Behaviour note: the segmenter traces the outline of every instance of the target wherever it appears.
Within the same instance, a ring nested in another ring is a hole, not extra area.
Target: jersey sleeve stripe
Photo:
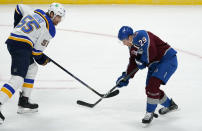
[[[32,54],[36,56],[37,55],[41,55],[42,53],[42,51],[41,50],[37,50],[34,48],[33,47]]]
[[[147,51],[147,62],[150,63],[150,53],[149,55],[150,51],[149,53],[150,43],[150,39],[148,34],[145,30],[148,42]]]
[[[46,26],[51,36],[54,37],[56,33],[56,30],[54,25],[52,21],[49,16],[47,16],[45,12],[42,10],[38,9],[34,11],[36,13],[42,17],[45,21],[46,22]]]
[[[16,12],[21,15],[22,15],[21,11],[20,10],[19,5],[17,5],[16,8]]]
[[[21,15],[20,14],[17,9],[16,7],[15,10],[17,13],[17,14]]]
[[[37,50],[34,48],[33,47],[33,51],[38,53],[43,51],[40,50]]]
[[[46,22],[46,26],[49,31],[49,25],[48,21],[45,16],[40,13],[41,12],[35,11],[34,12],[40,15]]]
[[[32,55],[33,55],[37,56],[42,54],[42,52],[37,53],[37,52],[32,51]]]

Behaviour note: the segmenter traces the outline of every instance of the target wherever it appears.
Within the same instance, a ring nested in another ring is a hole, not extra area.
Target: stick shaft
[[[98,104],[98,103],[102,101],[103,97],[104,98],[109,94],[115,89],[116,89],[119,84],[118,82],[111,90],[110,88],[110,92],[109,90],[106,94],[93,104],[93,107]],[[138,71],[138,68],[135,68],[132,72],[125,77],[124,76],[124,80],[126,80],[132,76],[132,74]]]
[[[84,82],[70,72],[56,62],[50,58],[49,58],[52,63],[53,63],[67,73],[74,78],[79,82],[89,89],[95,93],[100,96],[103,96],[95,90]]]

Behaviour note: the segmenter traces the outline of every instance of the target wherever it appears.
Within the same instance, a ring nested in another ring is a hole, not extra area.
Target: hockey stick
[[[102,99],[109,95],[114,89],[116,89],[119,84],[118,82],[112,89],[109,90],[111,91],[109,91],[97,101],[93,104],[88,103],[80,100],[77,101],[77,104],[84,106],[93,108],[95,106],[100,102],[102,101]],[[133,74],[134,73],[138,71],[138,68],[135,68],[132,72],[122,79],[124,80],[124,81],[131,77]]]
[[[92,91],[101,97],[110,98],[108,97],[113,97],[119,94],[119,90],[116,90],[112,92],[107,95],[101,94],[85,83],[74,75],[68,71],[56,62],[52,59],[49,57],[51,63],[52,62],[53,63],[68,74],[74,78],[79,82]]]

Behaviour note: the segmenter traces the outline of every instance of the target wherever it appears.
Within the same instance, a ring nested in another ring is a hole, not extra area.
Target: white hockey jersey
[[[47,46],[50,40],[54,37],[56,32],[55,27],[51,19],[46,14],[44,11],[39,9],[35,10],[32,9],[28,6],[22,4],[18,4],[16,7],[15,11],[20,15],[23,16],[19,23],[15,27],[11,33],[8,39],[26,43],[30,45],[33,49],[32,50],[32,54],[36,56],[39,55],[41,55]]]

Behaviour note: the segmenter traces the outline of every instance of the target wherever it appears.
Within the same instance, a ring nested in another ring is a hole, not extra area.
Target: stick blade
[[[92,108],[94,107],[94,104],[92,104],[79,100],[77,100],[77,104],[80,105]]]
[[[116,90],[112,92],[108,95],[105,97],[108,98],[113,97],[119,94],[119,90]],[[104,95],[103,94],[103,96],[104,96]]]

